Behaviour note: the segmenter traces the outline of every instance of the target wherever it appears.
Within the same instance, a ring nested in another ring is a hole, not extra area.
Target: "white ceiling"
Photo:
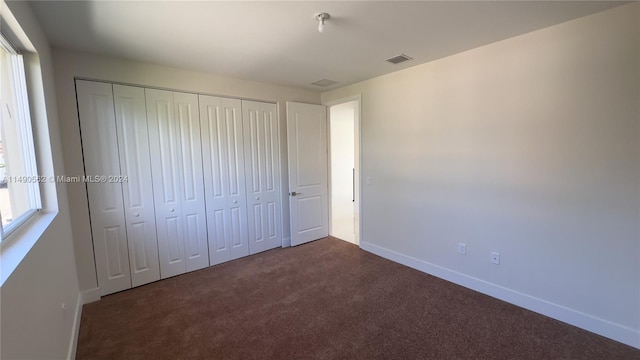
[[[226,75],[246,79],[317,90],[335,88],[436,59],[617,6],[625,2],[605,1],[412,1],[335,1],[329,2],[307,1],[165,1],[38,1],[31,4],[53,46]],[[314,15],[323,11],[332,14],[324,33],[319,33]],[[383,61],[400,53],[410,55],[414,60],[397,66]],[[325,89],[309,84],[324,78],[340,82]]]

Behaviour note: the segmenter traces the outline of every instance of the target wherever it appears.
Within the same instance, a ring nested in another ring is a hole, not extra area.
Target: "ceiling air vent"
[[[322,87],[325,87],[336,84],[339,82],[337,81],[325,79],[321,79],[323,80],[319,80],[312,83],[310,84]]]
[[[400,54],[398,55],[385,60],[393,64],[397,64],[410,60],[412,60],[412,58],[404,54]]]

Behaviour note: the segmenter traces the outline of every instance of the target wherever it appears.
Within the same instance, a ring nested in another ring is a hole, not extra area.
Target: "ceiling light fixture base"
[[[331,18],[330,14],[326,13],[327,12],[323,12],[315,15],[315,19],[319,22],[318,29],[318,30],[321,34],[324,30],[324,25],[325,21]]]

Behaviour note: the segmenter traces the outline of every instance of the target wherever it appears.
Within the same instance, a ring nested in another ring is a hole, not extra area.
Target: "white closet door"
[[[249,248],[251,254],[282,246],[282,221],[280,205],[280,170],[278,132],[278,118],[275,104],[242,100],[244,130],[245,158],[249,235]]]
[[[149,130],[149,139],[151,155],[152,177],[155,205],[157,233],[161,278],[165,278],[184,273],[186,269],[186,263],[181,204],[181,169],[179,136],[180,132],[175,116],[173,93],[168,91],[145,89]]]
[[[131,272],[132,286],[139,286],[160,279],[160,275],[153,194],[153,189],[149,182],[152,177],[150,160],[147,118],[144,89],[139,87],[113,85],[115,104],[115,113],[118,138],[118,145],[122,178],[116,180],[122,180],[125,215]]]
[[[203,179],[202,150],[200,134],[200,121],[197,94],[176,93],[174,95],[176,120],[178,124],[179,136],[180,171],[181,181],[180,191],[182,206],[182,212],[186,258],[186,271],[192,271],[209,266],[209,253],[208,249],[204,186]]]
[[[210,259],[212,265],[239,258],[249,254],[247,222],[242,113],[240,100],[199,95],[205,188],[207,223]]]
[[[82,137],[85,173],[92,181],[87,182],[87,187],[97,273],[101,296],[131,288],[131,277],[129,263],[122,191],[122,183],[102,181],[102,176],[120,175],[120,164],[118,152],[113,93],[111,84],[77,80],[76,85],[79,115]]]

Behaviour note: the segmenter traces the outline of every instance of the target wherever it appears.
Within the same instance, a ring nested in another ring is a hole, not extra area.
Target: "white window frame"
[[[0,32],[0,46],[10,55],[12,83],[16,101],[16,121],[20,138],[20,150],[23,160],[25,184],[27,190],[29,205],[29,210],[21,214],[9,224],[3,227],[0,213],[0,242],[4,241],[9,238],[11,234],[38,212],[42,207],[40,188],[40,178],[38,174],[33,133],[27,88],[26,74],[25,70],[23,57]]]

